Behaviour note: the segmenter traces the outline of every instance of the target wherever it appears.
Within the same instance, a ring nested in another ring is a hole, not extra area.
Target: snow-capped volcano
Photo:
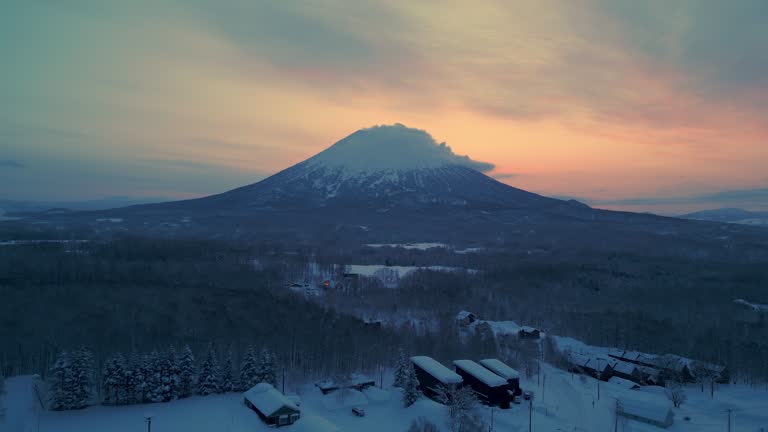
[[[339,141],[329,148],[306,161],[310,165],[323,165],[330,168],[342,168],[350,175],[383,171],[393,172],[429,168],[439,168],[451,165],[460,165],[483,171],[487,171],[493,168],[492,164],[473,161],[467,156],[458,156],[444,143],[438,144],[430,134],[422,130],[409,128],[401,124],[376,126],[358,131]]]
[[[531,204],[531,200],[551,205],[559,202],[504,185],[480,172],[494,169],[492,164],[475,161],[466,156],[458,156],[444,143],[437,143],[426,131],[409,128],[401,124],[378,126],[357,131],[318,154],[261,182],[217,196],[217,200],[242,202],[251,207],[321,207],[337,205],[347,205],[383,208],[428,205],[466,206],[477,205],[494,207]]]

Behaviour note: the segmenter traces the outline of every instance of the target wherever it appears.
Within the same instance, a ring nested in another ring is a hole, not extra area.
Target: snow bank
[[[342,409],[350,409],[353,407],[364,407],[368,405],[368,400],[362,392],[350,389],[341,389],[337,391],[323,396],[322,399],[322,404],[325,409],[329,411],[334,411]]]
[[[296,422],[290,429],[291,431],[298,432],[341,432],[343,431],[327,419],[317,416],[305,416]]]

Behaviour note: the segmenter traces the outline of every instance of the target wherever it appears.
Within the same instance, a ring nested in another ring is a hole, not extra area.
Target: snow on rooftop
[[[484,359],[480,360],[480,364],[503,378],[508,379],[516,379],[520,377],[519,372],[497,359]]]
[[[733,302],[740,305],[752,310],[759,312],[763,312],[768,313],[768,304],[762,304],[752,303],[747,301],[743,299],[734,299]]]
[[[640,387],[639,384],[629,380],[614,376],[609,379],[608,382],[612,384],[617,385],[623,388],[627,389],[631,389]]]
[[[366,246],[373,248],[381,248],[385,247],[400,248],[408,250],[426,250],[436,248],[448,248],[448,245],[443,243],[404,243],[402,244],[366,244]]]
[[[634,364],[622,361],[618,361],[613,365],[613,369],[618,372],[626,374],[632,374],[636,370],[638,370],[638,366]]]
[[[506,385],[507,383],[505,379],[497,375],[488,369],[471,360],[457,360],[453,362],[456,367],[471,375],[490,387],[496,387]]]
[[[671,410],[671,404],[669,401],[657,396],[652,396],[642,393],[632,392],[631,397],[629,395],[618,398],[619,408],[621,412],[663,423],[666,421],[668,415]]]
[[[467,311],[461,311],[457,314],[456,319],[458,320],[462,320],[470,316],[471,315],[475,315],[471,312]]]
[[[416,365],[425,371],[444,384],[459,384],[463,382],[463,378],[432,358],[427,356],[416,356],[411,357],[411,361]]]
[[[299,409],[294,403],[268,383],[260,383],[250,389],[243,394],[245,398],[249,401],[262,413],[269,417],[283,407],[287,407],[298,411]]]

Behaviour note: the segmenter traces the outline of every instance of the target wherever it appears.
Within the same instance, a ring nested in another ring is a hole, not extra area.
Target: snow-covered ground
[[[81,411],[60,412],[42,411],[33,396],[31,377],[8,378],[4,403],[7,409],[6,424],[0,424],[2,432],[54,432],[67,431],[90,432],[130,432],[146,430],[145,415],[152,414],[152,430],[171,432],[245,431],[254,432],[269,430],[254,413],[243,406],[241,394],[232,394],[190,398],[165,404],[118,407],[95,406]],[[606,382],[600,382],[600,400],[597,399],[597,381],[544,365],[541,370],[541,377],[522,378],[522,388],[536,392],[531,415],[533,431],[614,431],[616,398],[636,400],[655,398],[659,403],[670,404],[664,395],[657,392],[632,390]],[[445,407],[424,398],[409,408],[402,408],[399,390],[372,389],[346,396],[343,400],[334,394],[324,396],[310,384],[299,387],[302,416],[325,419],[345,432],[405,432],[413,419],[425,417],[445,429]],[[732,432],[760,432],[762,427],[768,430],[768,389],[734,385],[718,385],[713,399],[697,385],[686,386],[688,400],[680,409],[674,409],[675,420],[670,432],[718,432],[727,430],[728,409],[731,409]],[[509,410],[493,409],[494,431],[524,432],[528,430],[528,405],[515,405]],[[619,418],[618,431],[662,431],[656,427]],[[351,405],[365,405],[366,417],[356,417],[351,412]],[[492,414],[488,407],[480,407],[477,412],[489,422]],[[281,429],[287,432],[303,429],[298,424]]]
[[[385,247],[400,248],[410,250],[426,250],[434,248],[448,248],[448,245],[441,243],[403,243],[401,244],[367,244],[366,246],[374,248],[381,248]]]

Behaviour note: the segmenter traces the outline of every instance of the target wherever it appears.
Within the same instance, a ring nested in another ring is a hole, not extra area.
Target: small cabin
[[[509,408],[511,397],[507,380],[496,374],[490,370],[471,360],[457,360],[453,362],[457,374],[461,376],[465,384],[471,386],[481,403],[490,406],[498,406],[503,409]]]
[[[540,330],[529,326],[524,326],[519,329],[518,334],[519,337],[525,339],[540,339],[541,335]]]
[[[484,359],[479,361],[480,364],[502,378],[506,379],[512,397],[518,396],[522,396],[522,390],[520,384],[520,376],[519,372],[501,361],[497,359]]]
[[[668,428],[673,424],[674,416],[671,405],[659,398],[639,398],[637,393],[633,392],[633,398],[621,398],[617,400],[617,414],[628,419],[662,428]]]
[[[432,358],[427,356],[415,356],[410,359],[414,367],[419,383],[419,388],[427,397],[434,398],[438,396],[440,387],[446,388],[459,386],[463,385],[463,378]]]
[[[576,373],[588,375],[594,378],[602,380],[608,380],[613,374],[613,366],[614,362],[612,359],[608,359],[601,357],[589,357],[582,354],[568,352],[565,356],[569,366],[569,371]]]
[[[243,393],[244,400],[244,404],[258,414],[261,420],[270,427],[278,427],[290,425],[296,422],[300,417],[300,411],[299,407],[271,385],[267,383],[260,383]]]
[[[468,311],[462,311],[457,314],[456,319],[456,324],[462,327],[466,327],[478,320],[477,319],[476,315]]]

